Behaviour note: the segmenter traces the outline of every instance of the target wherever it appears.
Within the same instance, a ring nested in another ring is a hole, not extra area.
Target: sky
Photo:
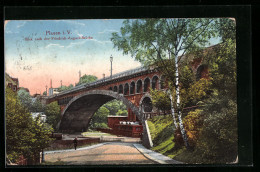
[[[55,88],[61,86],[61,80],[63,85],[67,86],[71,84],[75,85],[79,80],[79,70],[82,77],[84,74],[97,76],[99,79],[103,78],[103,74],[110,77],[110,56],[113,55],[113,74],[141,66],[141,64],[129,55],[123,55],[122,51],[117,50],[110,39],[113,32],[119,32],[124,20],[120,19],[87,19],[85,20],[11,20],[5,21],[4,33],[5,49],[5,70],[11,77],[18,78],[20,87],[24,87],[29,89],[31,95],[37,93],[43,93],[46,89],[46,85],[50,89],[50,80],[52,80],[52,87]],[[216,44],[216,40],[212,40],[212,44]],[[82,39],[73,39],[78,37]],[[58,40],[53,38],[60,38]],[[65,36],[66,40],[63,39]]]
[[[103,72],[106,76],[110,76],[110,56],[113,55],[113,74],[141,66],[141,64],[129,55],[124,55],[114,47],[110,39],[112,32],[119,32],[122,25],[123,20],[109,20],[102,19],[98,20],[17,20],[5,21],[5,71],[12,77],[19,79],[19,86],[30,89],[30,94],[42,93],[46,90],[46,86],[50,88],[50,80],[52,80],[52,88],[60,87],[62,79],[62,84],[67,86],[71,84],[75,85],[79,80],[79,70],[82,77],[84,74],[97,76],[99,79],[103,77]],[[60,38],[66,37],[66,40],[56,40],[51,37]],[[83,37],[88,39],[79,39],[73,40],[73,37]],[[45,39],[50,38],[49,40]]]

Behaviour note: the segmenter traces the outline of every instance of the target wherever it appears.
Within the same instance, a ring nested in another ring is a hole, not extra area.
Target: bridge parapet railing
[[[162,116],[167,114],[171,114],[171,111],[168,111],[164,112],[143,112],[143,118],[144,120],[151,119],[156,116]],[[202,106],[192,106],[190,107],[183,108],[182,113],[183,114],[187,115],[190,111],[193,111]]]
[[[112,81],[112,80],[121,78],[127,76],[144,71],[148,70],[148,68],[144,67],[139,67],[137,68],[128,70],[118,73],[114,75],[111,76],[113,77],[108,77],[97,80],[97,81],[85,84],[83,84],[76,86],[73,88],[69,90],[62,91],[61,93],[54,95],[48,97],[50,98],[55,97],[61,95],[75,91],[83,89],[89,87],[93,86],[110,81]]]

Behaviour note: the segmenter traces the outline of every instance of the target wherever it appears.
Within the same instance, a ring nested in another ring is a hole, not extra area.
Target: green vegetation
[[[80,81],[75,85],[77,86],[84,83],[90,83],[96,81],[98,78],[96,76],[92,75],[85,75],[87,74],[83,75],[80,79]]]
[[[101,128],[105,129],[108,128],[107,122],[107,118],[109,115],[118,116],[127,116],[128,114],[127,109],[126,111],[126,106],[121,102],[123,101],[116,100],[112,100],[101,106],[98,110],[93,116],[90,122],[89,130],[94,130],[97,128]]]
[[[151,66],[161,72],[165,76],[168,87],[168,94],[156,91],[151,91],[154,106],[164,111],[163,105],[170,105],[173,113],[171,119],[166,120],[162,117],[156,117],[148,122],[155,147],[152,149],[174,158],[177,160],[190,163],[228,163],[234,161],[237,156],[237,104],[236,73],[236,56],[235,23],[233,19],[224,18],[214,19],[195,19],[157,19],[125,20],[120,32],[112,33],[111,39],[115,47],[123,51],[123,54],[131,54],[135,59],[148,66]],[[211,38],[220,38],[222,43],[205,49]],[[198,105],[197,110],[185,112],[183,108]],[[170,120],[175,122],[171,122],[172,127],[169,124]]]
[[[65,86],[63,85],[58,88],[59,93],[60,92],[72,89],[73,87],[73,85],[71,83],[69,86]]]
[[[174,137],[173,132],[173,121],[171,116],[169,115],[165,116],[158,116],[153,118],[148,121],[148,124],[153,142],[154,146],[152,149],[153,150],[162,153],[166,155],[170,155],[172,150],[173,149],[175,144],[173,141]]]
[[[16,93],[7,87],[6,90],[6,100],[5,98],[6,106],[6,111],[5,115],[6,123],[6,151],[8,160],[12,162],[16,162],[20,156],[23,156],[29,160],[33,160],[39,156],[39,152],[43,149],[48,147],[52,140],[48,136],[53,130],[49,125],[41,122],[39,118],[33,119],[28,108],[25,108],[23,103],[21,102]]]
[[[56,100],[55,102],[53,102],[47,105],[45,109],[45,114],[47,118],[46,123],[50,124],[56,131],[56,129],[57,125],[60,120],[60,107],[57,102]]]

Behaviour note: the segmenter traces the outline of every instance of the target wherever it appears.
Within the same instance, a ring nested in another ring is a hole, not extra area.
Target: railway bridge
[[[128,116],[132,121],[139,120],[143,127],[143,143],[146,147],[150,147],[150,143],[151,143],[146,120],[143,116],[143,112],[151,112],[154,110],[152,106],[150,94],[149,95],[150,89],[164,89],[166,88],[164,76],[156,70],[151,68],[141,67],[125,71],[106,78],[100,79],[92,83],[82,84],[71,89],[48,97],[46,103],[50,103],[57,100],[61,108],[61,120],[58,125],[58,129],[62,132],[75,132],[87,130],[90,121],[95,112],[104,104],[114,99],[120,100],[128,107]]]

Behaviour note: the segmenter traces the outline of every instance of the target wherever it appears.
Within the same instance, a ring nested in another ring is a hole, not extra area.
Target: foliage
[[[63,92],[61,91],[69,90],[73,88],[73,85],[71,84],[68,86],[63,85],[58,88],[58,92]]]
[[[174,141],[173,143],[174,137],[172,130],[173,132],[173,126],[172,117],[169,115],[168,115],[164,117],[160,116],[158,116],[148,120],[148,124],[151,136],[154,146],[152,149],[153,150],[166,155],[169,155],[172,151],[175,145]]]
[[[96,81],[98,78],[96,76],[92,75],[85,75],[87,74],[83,75],[80,79],[80,81],[75,85],[77,86],[84,83],[90,83]]]
[[[93,116],[90,122],[90,127],[89,127],[90,129],[101,128],[108,128],[107,123],[107,117],[109,114],[109,110],[105,107],[103,106],[98,109],[98,110]]]
[[[32,102],[31,106],[29,110],[32,112],[44,112],[45,108],[44,104],[43,106],[40,100],[36,98],[34,98],[34,100]]]
[[[126,106],[122,101],[116,100],[112,100],[101,106],[98,110],[93,116],[90,122],[90,126],[89,129],[92,130],[96,128],[108,128],[107,121],[107,117],[108,115],[119,116],[127,116],[128,114],[128,110],[127,112]]]
[[[105,107],[109,110],[109,114],[114,116],[118,115],[119,116],[127,116],[128,114],[126,106],[122,101],[118,100],[115,99],[115,100],[110,101],[103,105]]]
[[[23,104],[22,105],[28,109],[30,109],[32,104],[32,98],[28,92],[23,89],[21,89],[17,92],[19,101]]]
[[[238,144],[237,139],[237,105],[233,100],[228,100],[228,104],[220,109],[212,112],[204,119],[203,126],[197,148],[197,152],[201,153],[202,158],[206,159],[211,162],[217,162],[222,163],[231,162],[235,160],[237,155],[237,148]]]
[[[165,113],[163,114],[167,113],[164,111],[169,110],[170,110],[170,100],[169,96],[165,91],[153,89],[150,89],[150,93],[152,98],[152,103],[154,107],[158,108],[158,110],[161,110]]]
[[[49,103],[51,104],[46,105],[45,112],[45,114],[47,118],[46,123],[50,124],[54,129],[56,129],[58,122],[59,122],[61,117],[60,116],[60,107],[57,102],[56,100],[55,102]]]
[[[172,69],[175,60],[164,61],[167,59],[175,59],[176,56],[182,57],[185,53],[193,51],[205,46],[209,41],[210,38],[216,36],[217,33],[215,29],[215,19],[201,18],[186,19],[150,19],[128,20],[123,21],[124,26],[121,29],[120,33],[116,32],[112,33],[112,37],[111,39],[115,47],[123,51],[123,54],[130,54],[137,60],[146,65],[155,65],[161,71],[165,74],[168,79],[173,81],[175,78],[174,73]]]
[[[190,111],[187,116],[183,119],[183,121],[188,138],[190,146],[193,148],[196,146],[197,140],[198,142],[200,132],[203,126],[203,119],[204,119],[202,114],[202,110],[198,109],[194,110],[196,111]]]
[[[45,90],[43,93],[44,96],[47,96],[47,92]]]
[[[52,129],[45,124],[42,124],[38,119],[34,120],[31,115],[27,108],[24,107],[23,103],[21,103],[17,95],[10,89],[6,87],[6,100],[5,98],[6,106],[6,146],[6,152],[9,159],[14,162],[18,160],[18,158],[22,155],[31,160],[36,153],[38,155],[41,150],[49,146],[51,140],[47,135],[51,133]]]
[[[116,112],[116,116],[127,116],[128,115],[128,111],[126,109],[122,110],[120,109]]]
[[[171,97],[171,103],[176,105],[170,107],[175,108],[179,120],[179,124],[185,144],[188,148],[187,137],[182,122],[182,117],[180,112],[181,108],[180,106],[179,77],[178,67],[179,63],[186,53],[193,52],[206,46],[211,38],[217,36],[215,24],[218,19],[201,18],[173,19],[152,19],[130,20],[126,20],[123,22],[124,26],[121,29],[120,33],[112,33],[111,41],[113,42],[114,46],[123,51],[123,54],[131,54],[135,59],[148,66],[152,66],[164,74],[171,83],[170,91],[175,95],[174,99]]]

